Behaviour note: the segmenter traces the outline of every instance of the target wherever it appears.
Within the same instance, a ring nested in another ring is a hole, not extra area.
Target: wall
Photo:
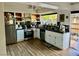
[[[2,55],[6,55],[6,44],[5,33],[5,29],[4,23],[4,19],[3,15],[4,17],[3,10],[3,5],[0,1],[0,57]]]
[[[66,10],[56,10],[55,13],[56,11],[58,15],[57,16],[57,21],[59,21],[59,15],[61,14],[65,14],[65,19],[63,23],[62,21],[61,24],[70,25],[70,11]],[[68,20],[66,17],[66,16],[68,16]],[[52,11],[51,13],[53,13]],[[42,12],[42,14],[43,14],[43,13]],[[42,21],[42,18],[41,19]]]
[[[57,19],[59,21],[59,16],[60,14],[65,14],[65,21],[64,22],[62,22],[62,24],[66,24],[66,25],[69,25],[70,24],[70,10],[71,10],[71,7],[70,4],[68,2],[66,3],[66,2],[63,2],[63,3],[61,2],[59,3],[58,2],[52,3],[52,2],[49,3],[49,2],[46,2],[48,4],[54,5],[59,7],[58,10],[54,10],[56,12],[58,13],[58,19]],[[68,16],[68,19],[66,19],[66,16]],[[52,10],[53,11],[53,10]]]
[[[70,11],[66,10],[59,10],[57,11],[58,15],[58,22],[59,20],[59,15],[61,14],[65,14],[65,19],[63,23],[62,21],[62,24],[70,25]],[[68,16],[68,18],[67,20],[66,16]]]

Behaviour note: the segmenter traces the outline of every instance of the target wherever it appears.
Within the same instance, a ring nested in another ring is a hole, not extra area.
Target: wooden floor
[[[65,56],[69,55],[69,51],[70,49],[65,50],[61,50],[57,48],[52,46],[52,47],[49,48],[42,43],[44,42],[42,42],[38,39],[32,39],[25,41],[17,43],[17,44],[8,45],[7,48],[7,55],[10,56]]]

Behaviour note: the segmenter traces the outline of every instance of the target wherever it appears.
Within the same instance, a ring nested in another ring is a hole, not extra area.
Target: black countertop
[[[42,27],[35,27],[42,30],[47,30],[53,32],[64,34],[62,33],[67,33],[69,32],[64,32],[60,30],[54,31],[56,30],[51,29],[47,29]],[[23,29],[15,29],[18,30],[25,30]]]
[[[18,30],[25,30],[23,29],[15,29]]]
[[[63,33],[67,33],[69,32],[58,31],[60,30],[56,31],[55,31],[51,29],[40,28],[40,27],[37,29],[45,30],[52,31],[50,32],[55,32],[63,34]]]

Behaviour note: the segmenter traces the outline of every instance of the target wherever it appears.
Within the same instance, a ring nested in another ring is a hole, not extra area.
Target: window
[[[58,23],[57,22],[57,14],[51,14],[47,15],[42,15],[41,18],[43,21],[49,21],[53,23],[54,24]]]

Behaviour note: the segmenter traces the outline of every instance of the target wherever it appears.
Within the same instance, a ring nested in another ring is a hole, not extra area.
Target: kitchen
[[[68,49],[70,46],[70,20],[69,22],[70,18],[70,12],[67,10],[65,10],[63,11],[59,9],[58,11],[58,7],[54,6],[55,7],[50,7],[50,8],[45,6],[39,7],[41,5],[39,4],[43,5],[43,3],[39,3],[38,5],[34,3],[34,5],[30,3],[26,3],[27,5],[20,3],[4,3],[4,13],[5,27],[6,31],[5,29],[6,35],[6,44],[9,46],[19,44],[20,42],[24,42],[25,40],[25,42],[36,39],[36,41],[38,40],[44,45],[48,48],[50,49],[52,46],[52,45],[62,50]],[[26,12],[26,7],[29,11]],[[49,6],[49,5],[45,3],[45,5]],[[18,7],[19,5],[23,5],[19,7]],[[48,11],[52,11],[53,12],[48,12]],[[46,11],[45,12],[45,13],[42,12]],[[30,9],[31,7],[31,11]]]

